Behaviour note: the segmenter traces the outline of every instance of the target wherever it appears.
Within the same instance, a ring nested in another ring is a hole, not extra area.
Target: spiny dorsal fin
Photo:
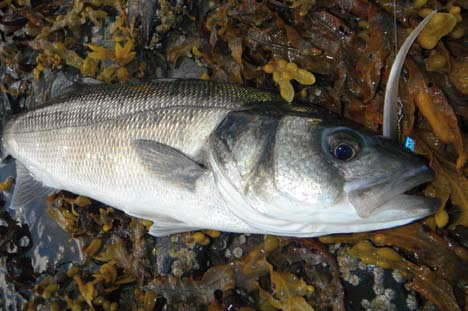
[[[180,151],[172,147],[150,140],[141,139],[133,141],[133,145],[142,163],[159,177],[171,182],[191,188],[193,188],[196,180],[205,172],[205,169],[199,164]]]
[[[17,172],[16,183],[10,207],[14,208],[25,205],[36,199],[40,198],[54,191],[54,189],[43,185],[41,182],[36,180],[29,171],[22,163],[16,162]]]

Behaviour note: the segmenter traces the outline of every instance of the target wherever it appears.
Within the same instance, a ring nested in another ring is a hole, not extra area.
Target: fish
[[[211,229],[231,232],[303,237],[310,237],[336,233],[360,232],[399,226],[432,214],[439,205],[436,199],[404,193],[433,179],[434,175],[421,158],[388,139],[368,132],[359,126],[334,114],[313,106],[293,107],[273,93],[227,83],[198,80],[164,79],[132,84],[94,85],[56,97],[45,105],[14,117],[4,125],[2,135],[3,152],[16,159],[18,177],[10,206],[21,206],[57,188],[86,196],[123,211],[129,215],[153,221],[149,233],[158,236],[201,229]]]

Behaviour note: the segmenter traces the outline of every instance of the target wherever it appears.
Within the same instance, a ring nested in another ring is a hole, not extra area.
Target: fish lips
[[[433,171],[424,165],[421,167],[410,169],[378,179],[369,181],[356,187],[352,190],[348,192],[349,200],[355,209],[357,214],[362,218],[371,218],[375,217],[382,221],[384,217],[390,220],[408,218],[421,218],[433,214],[437,209],[440,203],[438,199],[421,196],[403,194],[406,192],[422,184],[432,181],[434,177]]]

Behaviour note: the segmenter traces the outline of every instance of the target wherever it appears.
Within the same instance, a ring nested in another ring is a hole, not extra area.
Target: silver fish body
[[[431,214],[438,203],[428,198],[401,194],[432,178],[432,173],[419,159],[388,141],[362,132],[346,122],[322,111],[297,112],[278,108],[283,103],[273,94],[234,85],[194,80],[162,81],[131,85],[101,85],[54,99],[47,105],[19,116],[7,123],[3,132],[3,148],[17,160],[18,174],[13,205],[24,205],[32,198],[53,188],[66,190],[92,198],[136,216],[154,221],[151,232],[155,236],[190,230],[207,228],[233,232],[274,234],[292,236],[315,236],[332,233],[366,231],[400,225]]]

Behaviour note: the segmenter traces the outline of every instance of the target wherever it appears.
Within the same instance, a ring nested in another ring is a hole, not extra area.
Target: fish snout
[[[406,148],[403,148],[397,141],[391,140],[385,137],[381,136],[374,136],[374,142],[375,148],[379,150],[382,156],[393,162],[399,163],[399,168],[393,168],[392,171],[403,171],[424,170],[423,167],[425,167],[429,170],[431,169],[427,166],[428,160],[423,156],[417,154]]]

